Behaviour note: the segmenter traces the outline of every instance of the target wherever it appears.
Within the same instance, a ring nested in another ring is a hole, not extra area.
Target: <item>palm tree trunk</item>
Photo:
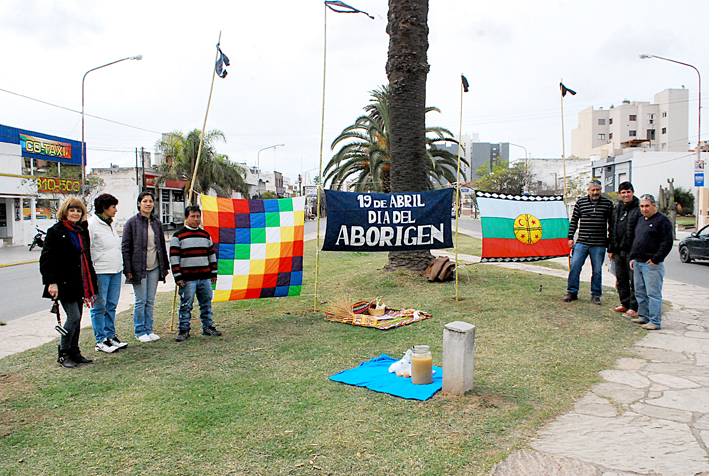
[[[391,187],[393,192],[413,192],[426,190],[428,186],[426,160],[425,120],[426,79],[429,68],[427,61],[428,37],[427,17],[428,13],[428,0],[389,0],[388,24],[387,29],[390,39],[386,70],[390,86],[390,123],[389,140],[391,167]],[[389,252],[389,262],[384,269],[408,268],[417,270],[425,268],[433,257],[428,250],[411,252]]]

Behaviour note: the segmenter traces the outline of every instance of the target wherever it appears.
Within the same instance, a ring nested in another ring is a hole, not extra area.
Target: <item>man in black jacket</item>
[[[613,203],[610,199],[601,196],[601,181],[593,179],[589,184],[587,196],[582,197],[577,200],[570,223],[568,237],[568,243],[573,252],[567,286],[567,294],[563,299],[564,303],[578,300],[579,282],[580,273],[587,257],[590,256],[593,271],[591,285],[592,304],[601,305],[602,283],[602,267],[608,242],[608,231],[613,209]],[[574,239],[578,227],[578,240]]]
[[[665,270],[663,263],[673,246],[672,224],[665,215],[657,211],[655,200],[652,195],[647,194],[640,197],[640,208],[644,218],[638,221],[635,231],[635,236],[630,255],[630,266],[634,273],[635,292],[638,304],[638,316],[631,321],[641,324],[644,329],[651,330],[660,329],[662,314],[662,289]]]
[[[634,291],[633,271],[629,267],[629,254],[634,240],[636,223],[642,216],[640,211],[638,198],[634,196],[634,189],[631,183],[627,181],[620,183],[618,193],[622,199],[614,207],[611,223],[609,252],[608,254],[614,265],[616,278],[616,288],[622,305],[611,309],[616,312],[622,312],[624,317],[636,318],[638,306]]]

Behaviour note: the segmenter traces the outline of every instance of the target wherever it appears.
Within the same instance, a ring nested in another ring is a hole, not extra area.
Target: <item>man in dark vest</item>
[[[633,271],[629,268],[629,254],[634,240],[636,224],[642,216],[640,211],[638,198],[634,196],[634,189],[631,183],[626,181],[621,183],[618,190],[621,200],[615,205],[611,222],[609,253],[609,257],[613,262],[615,268],[616,286],[621,305],[611,309],[616,312],[622,312],[624,317],[636,318],[638,306],[634,291]]]
[[[588,195],[578,199],[575,205],[569,228],[568,239],[569,247],[573,250],[566,294],[563,299],[564,303],[578,300],[580,274],[587,257],[590,256],[593,271],[591,285],[592,304],[601,305],[602,285],[602,267],[608,243],[608,231],[613,209],[613,202],[609,199],[601,196],[601,181],[593,179],[588,186]],[[578,229],[578,239],[574,240],[577,229]]]

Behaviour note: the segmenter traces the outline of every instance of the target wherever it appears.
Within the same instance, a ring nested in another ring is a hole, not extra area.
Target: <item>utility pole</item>
[[[141,154],[142,174],[142,191],[145,191],[146,187],[145,165],[145,160],[144,149],[145,148],[141,147]]]

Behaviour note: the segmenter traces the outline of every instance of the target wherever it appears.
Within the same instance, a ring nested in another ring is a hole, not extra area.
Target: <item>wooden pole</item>
[[[461,142],[462,140],[462,127],[463,105],[463,101],[464,85],[462,80],[463,76],[461,74],[460,97],[460,111],[458,145],[459,143],[458,151],[457,166],[456,189],[456,196],[454,208],[456,217],[455,224],[455,283],[456,301],[459,301],[459,285],[458,262],[458,248],[459,226],[459,218],[458,207],[460,199],[460,168],[462,148]]]
[[[187,206],[193,205],[194,186],[204,140],[206,125],[210,108],[213,89],[216,73],[216,63],[219,58],[219,49],[217,49],[214,65],[207,108],[205,115],[202,131],[200,136],[200,140],[196,159],[189,190],[187,200]],[[171,316],[171,331],[174,331],[176,311],[176,303],[178,291],[178,287],[176,283],[175,286]],[[221,30],[218,39],[218,45],[220,44],[221,36]]]
[[[324,20],[324,36],[323,59],[323,85],[322,102],[321,125],[320,151],[319,162],[319,171],[317,187],[317,204],[316,219],[317,223],[316,228],[316,268],[315,283],[314,304],[313,308],[315,312],[318,310],[319,267],[320,249],[320,220],[321,198],[321,192],[323,179],[322,174],[322,167],[324,140],[325,103],[326,95],[326,67],[327,45],[327,5],[325,5]]]
[[[216,63],[219,58],[219,50],[217,49],[215,60],[214,62],[212,78],[207,108],[199,143],[197,155],[189,190],[187,202],[188,206],[193,204],[194,186],[195,182],[200,160],[201,152],[203,145],[206,127],[211,101],[216,72]],[[219,32],[218,44],[220,44],[221,36],[221,31]]]

